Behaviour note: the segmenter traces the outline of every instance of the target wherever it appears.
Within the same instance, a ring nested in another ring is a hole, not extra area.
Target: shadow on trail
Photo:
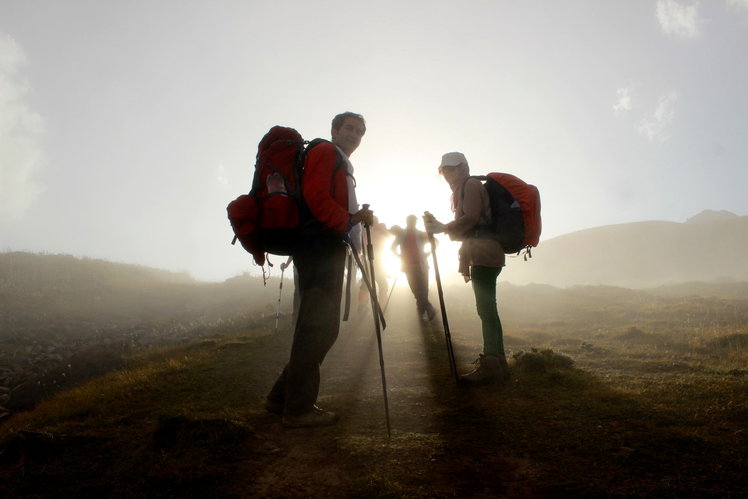
[[[323,364],[320,406],[340,413],[341,421],[335,426],[305,430],[282,429],[278,416],[252,411],[247,419],[280,450],[263,458],[257,480],[259,495],[275,486],[286,492],[296,486],[300,496],[319,495],[319,490],[343,491],[340,495],[435,497],[672,497],[676,496],[739,497],[734,491],[748,491],[742,470],[746,462],[739,449],[748,444],[740,426],[732,437],[734,445],[727,445],[723,428],[710,434],[694,423],[695,416],[675,413],[643,397],[620,390],[593,374],[574,367],[558,370],[532,371],[512,360],[512,379],[507,383],[473,387],[458,386],[450,370],[441,320],[435,326],[418,320],[413,297],[406,287],[395,288],[386,316],[388,327],[382,332],[393,438],[387,438],[375,331],[370,311],[342,325],[340,337]],[[457,320],[450,322],[458,372],[465,373],[478,352],[481,341],[479,323],[461,319],[474,312],[467,308],[454,310]],[[287,334],[259,338],[252,346],[279,365],[289,355]],[[273,377],[259,362],[245,375],[266,391]]]
[[[478,494],[503,495],[507,493],[506,482],[515,481],[515,467],[501,457],[504,443],[500,421],[479,403],[480,399],[501,400],[507,387],[501,383],[475,387],[469,387],[457,382],[450,369],[445,333],[440,313],[437,318],[430,323],[418,320],[423,369],[425,380],[424,388],[428,391],[433,410],[427,430],[438,434],[441,444],[439,451],[431,457],[431,481],[435,490],[460,497]],[[452,340],[458,375],[470,370],[470,360],[479,353],[472,346],[463,345],[452,331]]]
[[[324,364],[322,375],[329,374],[329,383],[341,386],[329,398],[345,415],[338,424],[345,431],[353,431],[357,420],[366,418],[367,413],[371,412],[372,408],[364,402],[372,398],[376,399],[378,388],[383,422],[384,412],[381,391],[381,383],[376,334],[369,306],[365,311],[353,314],[350,321],[343,324],[338,340],[331,350],[327,370]]]

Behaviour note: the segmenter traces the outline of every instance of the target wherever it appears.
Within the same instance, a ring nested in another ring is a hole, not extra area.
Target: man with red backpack
[[[309,427],[333,424],[337,419],[337,414],[318,408],[316,404],[320,381],[320,365],[337,338],[340,325],[340,307],[348,239],[359,238],[360,221],[372,225],[373,211],[359,208],[356,196],[352,165],[349,160],[350,155],[357,149],[366,130],[365,120],[361,115],[348,112],[337,115],[332,121],[331,142],[324,141],[309,151],[304,162],[302,185],[302,197],[312,216],[302,224],[300,240],[292,255],[299,279],[300,304],[289,361],[266,398],[265,407],[268,411],[283,415],[283,425],[287,427]]]

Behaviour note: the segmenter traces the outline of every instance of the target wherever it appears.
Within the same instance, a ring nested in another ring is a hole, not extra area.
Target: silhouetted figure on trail
[[[435,318],[436,312],[428,298],[429,290],[427,257],[431,252],[424,250],[429,241],[427,234],[416,228],[417,216],[409,215],[406,220],[406,229],[395,230],[395,238],[390,249],[401,258],[402,265],[401,269],[406,275],[409,286],[415,298],[419,318],[431,321]]]
[[[432,234],[446,232],[452,240],[462,241],[459,253],[459,270],[466,282],[471,281],[476,301],[476,308],[482,324],[483,350],[476,361],[474,370],[464,375],[459,379],[468,384],[480,384],[509,379],[509,369],[507,364],[503,342],[503,331],[497,308],[496,297],[497,278],[505,264],[505,258],[503,248],[490,231],[480,228],[491,224],[491,213],[489,196],[481,181],[475,178],[470,178],[468,162],[463,154],[458,152],[443,154],[439,172],[452,189],[452,210],[455,214],[455,219],[447,224],[442,224],[430,215],[424,216],[427,231]]]
[[[313,218],[303,225],[300,243],[292,255],[299,277],[300,304],[289,361],[266,398],[265,407],[268,411],[283,415],[283,425],[287,427],[306,427],[333,424],[337,419],[337,414],[316,407],[320,381],[320,365],[337,338],[340,326],[340,310],[348,234],[362,222],[372,224],[373,212],[368,209],[360,209],[356,197],[353,167],[348,158],[357,148],[366,130],[364,117],[353,113],[343,113],[333,118],[331,131],[332,143],[324,142],[313,148],[305,158],[303,178],[303,197]]]

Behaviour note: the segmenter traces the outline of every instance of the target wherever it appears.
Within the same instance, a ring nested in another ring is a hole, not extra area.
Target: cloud
[[[631,110],[632,104],[631,96],[631,92],[629,88],[620,88],[616,90],[617,98],[617,102],[612,106],[616,115],[622,114]]]
[[[652,142],[661,142],[665,140],[670,136],[666,132],[674,120],[675,112],[675,105],[679,99],[679,95],[676,91],[673,91],[660,97],[658,104],[652,116],[641,121],[638,127],[638,131],[644,135]]]
[[[0,218],[19,219],[42,192],[42,187],[35,182],[34,175],[45,161],[39,144],[44,131],[44,123],[42,117],[31,110],[26,101],[29,86],[20,71],[26,60],[25,54],[12,37],[0,32]]]
[[[658,0],[656,8],[656,16],[665,34],[682,38],[694,38],[699,34],[698,27],[698,4],[686,6],[680,4],[674,0]]]
[[[748,0],[727,0],[727,6],[737,11],[748,13]]]

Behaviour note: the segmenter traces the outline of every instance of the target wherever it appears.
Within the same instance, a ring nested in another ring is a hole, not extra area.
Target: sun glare
[[[418,230],[425,231],[422,218],[425,211],[432,213],[440,222],[447,223],[453,219],[450,200],[451,194],[449,187],[437,171],[434,158],[439,158],[438,154],[427,154],[422,157],[406,150],[394,153],[377,154],[356,158],[363,166],[356,171],[357,189],[357,197],[360,204],[369,204],[380,223],[384,223],[389,231],[396,225],[404,229],[408,215],[415,215],[418,220],[416,226]],[[458,263],[457,254],[459,243],[453,242],[444,234],[436,234],[438,263],[443,281],[459,278],[457,274]],[[398,283],[406,283],[405,275],[401,275],[400,258],[389,250],[395,237],[390,235],[385,242],[381,252],[377,247],[376,252],[384,261],[382,266],[389,276],[390,284],[399,274]],[[430,254],[428,260],[429,267],[433,273],[433,260]]]

